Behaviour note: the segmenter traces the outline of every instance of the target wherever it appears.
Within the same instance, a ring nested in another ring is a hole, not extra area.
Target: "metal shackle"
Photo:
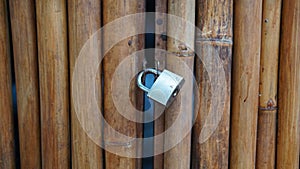
[[[142,82],[142,77],[148,73],[154,74],[159,76],[161,73],[161,71],[151,68],[146,68],[148,69],[145,69],[138,74],[137,80],[137,84],[139,88],[148,93],[149,93],[150,89],[145,86]]]

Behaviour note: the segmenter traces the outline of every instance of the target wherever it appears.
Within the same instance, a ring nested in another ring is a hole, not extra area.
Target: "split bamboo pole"
[[[225,99],[224,110],[218,110],[223,112],[221,113],[222,117],[216,129],[207,141],[203,142],[199,142],[199,137],[205,123],[205,119],[208,117],[210,110],[211,103],[215,103],[219,100],[211,100],[211,83],[210,78],[207,73],[207,67],[209,64],[204,65],[202,61],[197,56],[195,71],[196,78],[199,89],[200,99],[197,119],[194,126],[192,156],[192,168],[228,168],[229,148],[230,108],[231,76],[232,47],[233,29],[233,0],[226,0],[222,2],[214,0],[199,0],[197,3],[197,19],[196,24],[200,31],[196,33],[196,47],[203,57],[210,57],[210,62],[214,63],[214,57],[218,57],[222,59],[226,80],[227,85],[225,91],[228,95]],[[217,71],[210,74],[210,76],[216,76],[213,78],[220,78]],[[216,70],[219,65],[213,64],[211,70]],[[216,51],[212,53],[211,49]],[[219,95],[220,98],[225,96]]]
[[[167,40],[167,34],[166,36],[167,28],[167,19],[164,14],[163,16],[161,13],[167,13],[167,0],[163,0],[159,1],[155,1],[155,9],[156,13],[155,24],[155,60],[156,68],[162,71],[165,67],[166,59],[166,53],[160,51],[162,50],[166,50]],[[165,117],[164,112],[161,116],[154,121],[154,136],[160,134],[164,132],[164,123]],[[154,156],[154,169],[163,169],[164,164],[163,157],[164,159],[163,154],[158,155]],[[156,104],[154,101],[154,113],[160,113],[160,107],[157,102]],[[162,144],[155,145],[155,142],[154,145],[154,152],[160,150],[164,148]],[[161,50],[156,50],[159,49]]]
[[[182,28],[182,30],[178,29],[177,25],[171,25],[177,23],[168,21],[168,26],[167,31],[178,35],[181,38],[175,39],[168,36],[167,43],[167,50],[168,52],[166,62],[166,68],[171,71],[184,77],[191,77],[185,80],[185,84],[188,90],[179,94],[176,99],[165,111],[165,129],[169,128],[175,121],[178,115],[181,113],[187,114],[187,117],[193,113],[193,105],[192,101],[193,89],[192,79],[193,75],[194,60],[194,56],[193,52],[194,44],[195,30],[188,30],[188,24],[180,25]],[[169,151],[165,152],[164,157],[164,169],[175,169],[188,168],[190,167],[191,137],[191,132],[186,135],[182,141]],[[168,14],[175,15],[183,18],[186,22],[195,23],[195,0],[182,0],[178,1],[168,0]],[[164,138],[164,145],[169,144],[184,134],[180,132],[184,125],[185,119],[181,119],[179,126],[175,126],[178,128],[178,132],[172,133]],[[190,126],[193,119],[189,119]],[[192,45],[188,47],[187,44]]]
[[[278,62],[279,52],[280,30],[281,2],[281,0],[264,0],[263,3],[262,35],[261,46],[261,52],[260,75],[260,89],[259,105],[258,118],[257,141],[256,168],[274,168],[275,166],[276,131],[277,109],[277,104]]]
[[[85,43],[101,26],[101,2],[97,0],[69,0],[68,6],[69,28],[69,42],[70,76],[72,82],[72,75],[76,60],[78,56],[81,49]],[[71,127],[72,161],[72,168],[96,168],[100,169],[103,168],[102,149],[90,139],[81,126],[77,118],[73,105],[71,107]],[[96,82],[99,89],[101,89],[101,84],[100,80]],[[101,92],[99,92],[99,104],[101,107]],[[98,79],[100,79],[100,72],[98,74]],[[88,121],[84,123],[89,123]],[[71,96],[72,98],[72,91]],[[101,68],[98,69],[101,70]],[[72,89],[72,87],[69,88]]]
[[[12,87],[11,70],[10,63],[8,31],[7,12],[7,5],[5,0],[1,0],[0,3],[0,99],[0,134],[0,168],[5,168],[11,169],[16,168],[15,161],[16,157],[14,148],[15,146],[14,135],[14,131],[12,101],[12,90],[11,85]]]
[[[41,134],[42,156],[42,168],[70,168],[70,146],[69,139],[70,141],[69,122],[69,93],[68,64],[67,33],[67,23],[66,2],[63,0],[38,0],[36,4],[38,43],[39,72],[40,92],[41,122]]]
[[[234,169],[237,168],[255,168],[256,148],[257,117],[259,85],[259,67],[260,57],[261,35],[262,4],[262,0],[255,1],[249,0],[243,0],[234,2],[234,11],[235,15],[234,28],[234,46],[233,67],[232,102],[230,152],[230,168]]]
[[[36,35],[35,0],[17,0],[15,1],[10,1],[10,7],[11,25],[13,46],[14,56],[15,72],[17,93],[18,115],[19,132],[20,154],[21,168],[34,168],[36,169],[41,168],[40,131],[40,118],[39,95],[38,66],[37,46]]]
[[[279,95],[278,106],[279,104],[278,119],[277,156],[276,168],[290,168],[299,169],[300,123],[300,107],[299,103],[300,97],[300,71],[299,67],[300,63],[300,39],[299,41],[300,33],[300,1],[296,0],[291,0],[287,1],[283,1],[282,15],[281,34],[281,38],[279,72]]]
[[[113,84],[111,84],[113,75],[117,67],[123,59],[135,52],[144,48],[144,35],[136,35],[122,40],[111,49],[108,52],[104,57],[103,64],[104,86],[104,116],[109,125],[117,131],[131,137],[142,137],[142,124],[136,123],[125,118],[117,111],[112,98],[112,92],[111,88]],[[135,1],[127,0],[122,1],[116,0],[103,0],[103,21],[104,25],[118,18],[128,15],[143,12],[145,12],[145,0],[139,0]],[[121,157],[107,151],[105,153],[105,165],[107,169],[111,169],[112,168],[117,169],[125,167],[129,169],[137,169],[141,168],[141,159]],[[128,147],[126,143],[114,143],[110,136],[110,133],[104,132],[105,147],[114,147],[124,150],[129,154],[134,155],[133,153],[142,152],[142,145]],[[133,80],[130,85],[130,91],[126,91],[129,95],[133,105],[139,110],[142,110],[143,104],[143,94],[141,90],[137,88],[135,80]],[[137,58],[131,60],[126,71],[141,70],[143,66],[143,58]],[[104,46],[109,43],[110,39],[113,38],[108,36],[117,36],[124,32],[104,33],[104,39],[103,44]],[[123,30],[130,29],[135,29],[144,25],[128,25],[124,24]],[[125,73],[123,77],[118,77],[119,82],[121,83],[125,81],[124,79],[129,78]]]

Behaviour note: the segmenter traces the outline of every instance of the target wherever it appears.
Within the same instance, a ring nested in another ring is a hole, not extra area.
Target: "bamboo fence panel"
[[[144,35],[137,35],[135,36],[129,37],[121,41],[112,48],[104,57],[103,63],[104,85],[104,115],[105,119],[116,131],[132,137],[142,137],[142,125],[129,120],[121,116],[114,105],[111,94],[112,76],[117,66],[125,57],[135,52],[144,48]],[[114,20],[123,16],[140,12],[145,12],[145,0],[132,1],[128,0],[123,1],[113,0],[103,0],[103,21],[104,25]],[[129,169],[141,168],[141,159],[121,157],[106,151],[105,154],[105,165],[108,169],[112,168],[116,169],[125,167]],[[142,110],[143,103],[143,93],[137,87],[134,79],[130,85],[129,95],[133,105],[135,105],[138,110]],[[122,145],[125,143],[119,143],[118,148],[125,150],[129,154],[134,154],[142,149],[141,145],[128,147]],[[143,58],[137,58],[129,62],[128,66],[132,69],[141,69],[143,65]],[[117,146],[109,143],[114,142],[109,135],[111,133],[104,132],[105,142],[106,140],[105,146]],[[112,36],[118,36],[104,32],[104,38],[103,45],[109,42],[110,38],[108,34]],[[129,29],[134,29],[135,26],[143,26],[141,25],[124,25],[124,30]],[[125,75],[117,78],[122,82],[124,78],[129,78]],[[123,32],[115,32],[117,34]]]
[[[300,128],[300,108],[299,104],[300,96],[300,71],[299,67],[300,63],[300,44],[299,40],[300,34],[300,1],[294,0],[288,1],[283,1],[282,15],[281,36],[280,54],[279,73],[279,98],[278,103],[279,107],[278,118],[277,153],[277,157],[276,168],[292,168],[296,169],[299,168]]]
[[[222,119],[219,124],[218,127],[207,141],[203,143],[199,143],[199,135],[204,125],[206,117],[207,117],[210,109],[211,103],[216,101],[210,99],[211,91],[210,79],[202,62],[198,57],[196,59],[195,74],[199,88],[200,98],[198,114],[194,127],[192,155],[193,159],[192,168],[228,168],[229,148],[230,104],[231,80],[232,42],[233,34],[232,36],[233,16],[233,0],[226,0],[222,2],[215,0],[201,0],[197,2],[197,9],[198,9],[196,25],[202,31],[196,33],[196,47],[204,57],[211,57],[211,62],[213,62],[213,54],[210,49],[213,48],[217,51],[219,59],[222,59],[226,78],[227,86],[226,90],[227,94],[227,97],[225,101],[224,110],[222,114]],[[210,75],[218,77],[218,72],[214,72]],[[211,69],[216,71],[216,67]],[[215,67],[220,65],[211,65]]]
[[[0,168],[7,168],[9,169],[16,168],[15,160],[16,160],[15,148],[14,129],[13,120],[12,97],[12,83],[11,74],[9,44],[8,29],[8,25],[7,18],[8,20],[7,9],[7,5],[5,0],[1,0],[0,3],[0,99],[0,134]]]
[[[69,111],[69,93],[68,64],[67,33],[67,23],[66,2],[63,0],[38,0],[36,4],[38,43],[39,71],[40,93],[41,121],[41,134],[42,156],[42,168],[70,168],[70,150]]]
[[[172,126],[180,113],[186,113],[187,117],[191,113],[198,113],[193,130],[177,145],[163,154],[155,156],[153,165],[155,169],[204,168],[299,168],[300,159],[300,48],[299,44],[300,30],[300,0],[261,0],[257,1],[247,0],[234,1],[230,0],[178,0],[155,1],[156,12],[165,13],[178,16],[197,26],[201,31],[188,30],[189,26],[168,21],[162,14],[155,13],[155,67],[160,70],[167,69],[184,77],[188,90],[181,90],[175,100],[154,123],[154,135],[159,135]],[[145,12],[145,0],[105,0],[101,1],[95,0],[16,0],[10,1],[0,0],[0,169],[20,168],[77,168],[138,169],[142,168],[142,159],[122,157],[103,150],[89,138],[78,120],[72,100],[71,82],[74,68],[81,49],[88,40],[101,26],[127,15]],[[122,40],[107,52],[96,78],[98,104],[108,124],[120,133],[133,137],[143,138],[143,124],[126,119],[118,112],[112,96],[114,87],[122,88],[113,83],[115,72],[122,61],[132,54],[144,48],[144,35],[136,35]],[[218,92],[218,99],[213,98],[212,79],[218,79],[221,87],[220,74],[216,71],[221,67],[224,71],[227,86],[221,89],[227,93],[224,102],[225,106],[218,126],[209,138],[203,142],[199,142],[203,128],[214,125],[218,118],[214,116],[212,123],[205,123],[215,102],[219,103],[224,94]],[[132,146],[131,142],[116,142],[114,135],[104,128],[103,132],[105,139],[104,145],[108,148],[125,152],[130,157],[142,152],[142,145]],[[98,42],[103,45],[89,50],[100,52],[117,37],[125,32],[143,29],[144,24],[132,25],[125,24],[121,28],[124,32],[104,32]],[[176,142],[183,133],[187,120],[192,123],[192,119],[182,118],[176,128],[176,132],[170,133],[164,138],[163,145],[154,145],[154,152],[168,149],[168,144]],[[143,68],[145,58],[133,54],[126,70],[117,76],[120,83],[127,81],[127,75]],[[129,95],[132,104],[139,110],[143,110],[143,93],[137,86],[134,77],[130,83],[130,89],[124,92]],[[17,101],[18,115],[13,115],[12,76],[16,78]],[[161,113],[162,106],[154,102],[154,117]],[[195,57],[192,49],[195,45],[196,50],[205,60]],[[194,73],[198,91],[192,86],[193,79],[188,78]],[[222,65],[215,65],[215,55],[221,60]],[[12,58],[14,57],[15,70],[11,70]],[[175,33],[179,38],[166,37]],[[198,93],[199,99],[194,96],[194,106],[192,96]],[[124,93],[117,96],[122,98]],[[136,112],[132,111],[134,118]],[[91,121],[83,121],[87,124]]]
[[[69,48],[70,70],[70,76],[72,82],[72,75],[76,60],[78,56],[81,49],[85,43],[101,26],[101,2],[97,0],[69,0],[68,6],[68,10],[69,38]],[[103,168],[102,149],[96,144],[91,140],[82,128],[77,118],[73,105],[71,107],[71,124],[72,156],[72,168],[96,168],[100,169]],[[101,92],[97,92],[99,93],[98,99],[101,106]],[[101,90],[101,84],[100,80],[97,80],[97,85]],[[97,79],[101,78],[100,76],[101,72],[99,72]],[[98,69],[101,70],[101,68]],[[71,95],[72,98],[72,92]]]
[[[262,14],[262,1],[243,0],[234,2],[234,10],[235,16],[234,27],[234,47],[233,60],[232,101],[231,123],[230,158],[230,168],[234,169],[237,168],[255,168],[256,146],[257,116],[259,85],[259,65],[260,57],[261,35],[261,27],[256,25],[261,25]]]
[[[274,168],[275,166],[276,131],[277,109],[277,99],[278,67],[279,50],[280,32],[281,0],[273,1],[275,0],[263,0],[263,11],[261,49],[260,77],[260,89],[259,105],[258,118],[257,141],[256,168]]]
[[[13,48],[15,69],[16,85],[17,91],[18,117],[20,152],[21,168],[34,168],[36,169],[41,168],[40,131],[40,117],[39,96],[38,65],[37,46],[36,37],[36,33],[35,0],[17,0],[15,1],[10,1],[10,13]]]
[[[176,28],[179,25],[171,25],[171,22],[168,23],[167,31],[178,35],[181,38],[175,39],[168,36],[167,43],[167,52],[166,68],[171,71],[184,77],[189,77],[189,73],[193,72],[194,60],[193,50],[192,50],[194,43],[194,30],[188,30],[188,25],[182,25],[182,30]],[[183,168],[190,168],[191,135],[190,132],[180,143],[170,150],[164,153],[164,168],[176,169]],[[180,95],[165,111],[165,129],[169,128],[174,122],[180,113],[192,114],[193,106],[192,100],[193,86],[191,81],[188,81],[194,79],[185,79],[185,85],[188,85],[187,89],[184,93],[178,94]],[[195,0],[184,0],[176,1],[168,0],[168,14],[176,15],[182,18],[186,21],[193,23],[195,22]],[[181,126],[175,126],[179,128],[176,133],[172,133],[164,138],[165,144],[169,144],[179,138],[177,137],[184,134],[180,132],[181,130]],[[181,119],[179,124],[183,125],[185,120],[186,119]],[[187,48],[187,44],[192,45],[191,48]],[[184,64],[188,66],[187,70]],[[190,123],[192,123],[192,119],[190,119]]]
[[[167,0],[162,0],[160,1],[155,1],[155,12],[157,12],[155,16],[155,47],[155,60],[156,68],[162,71],[165,67],[166,59],[166,53],[160,51],[162,50],[167,50],[166,49],[167,41],[167,34],[166,36],[167,28],[167,18],[163,15],[160,13],[167,13]],[[164,132],[164,124],[165,116],[163,112],[159,118],[154,121],[154,136],[160,134]],[[164,165],[163,154],[158,155],[154,156],[154,169],[162,169]],[[160,106],[156,103],[154,103],[154,117],[160,110]],[[154,152],[160,149],[164,149],[163,144],[161,144],[155,145],[155,142],[154,145]],[[158,49],[162,49],[160,50],[156,50]]]

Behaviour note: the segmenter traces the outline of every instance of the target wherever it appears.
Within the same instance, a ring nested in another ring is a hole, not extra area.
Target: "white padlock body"
[[[173,101],[175,97],[173,96],[175,91],[180,89],[184,83],[184,78],[165,69],[158,77],[150,89],[149,93],[146,95],[150,98],[162,104],[162,105],[167,106]]]

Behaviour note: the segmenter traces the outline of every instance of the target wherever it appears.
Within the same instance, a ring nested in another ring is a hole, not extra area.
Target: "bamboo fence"
[[[299,126],[300,118],[300,108],[299,104],[300,94],[300,71],[299,67],[300,59],[300,47],[299,43],[300,29],[300,2],[292,0],[293,1],[283,1],[282,15],[281,38],[280,46],[279,81],[279,98],[278,103],[279,107],[278,118],[277,150],[277,160],[276,162],[277,168],[299,168],[300,124]]]
[[[194,53],[190,49],[194,47],[194,30],[189,30],[187,24],[183,25],[181,30],[177,29],[176,25],[172,25],[172,22],[168,22],[167,31],[178,35],[179,38],[177,39],[169,37],[167,41],[167,49],[166,68],[188,79],[190,72],[193,72],[194,60],[194,55],[190,55],[186,56],[185,53]],[[191,133],[189,133],[182,141],[169,151],[165,152],[164,157],[164,168],[175,169],[185,168],[189,168],[190,164],[191,138]],[[169,128],[174,122],[177,118],[180,113],[186,113],[187,117],[191,114],[193,106],[192,103],[192,97],[193,87],[192,83],[186,82],[188,86],[188,90],[187,90],[178,97],[171,106],[166,109],[165,114],[165,129]],[[188,22],[195,23],[195,1],[182,0],[176,1],[168,0],[168,14],[174,15],[182,18]],[[175,140],[176,140],[176,135],[182,135],[180,126],[183,126],[185,119],[181,119],[179,126],[175,127],[178,128],[175,133],[171,133],[170,135],[165,137],[164,143],[168,144]],[[188,49],[188,44],[191,45]]]
[[[260,74],[259,99],[258,121],[257,132],[257,142],[256,165],[257,168],[275,168],[276,137],[276,129],[277,107],[277,99],[278,77],[278,66],[279,50],[280,32],[281,0],[276,1],[272,1],[264,0],[263,3],[261,42],[261,51]]]
[[[86,41],[101,27],[101,18],[99,17],[101,14],[101,5],[100,1],[92,0],[87,1],[85,0],[69,0],[68,3],[69,45],[70,80],[72,81],[72,73],[75,65],[76,59],[79,54],[80,50],[83,46]],[[102,149],[91,140],[84,131],[81,126],[77,118],[73,105],[71,107],[71,140],[77,140],[72,142],[72,168],[96,168],[100,169],[103,168]],[[101,66],[98,73],[97,79],[100,79],[101,73]],[[99,80],[97,80],[97,86],[101,88],[101,84]],[[98,98],[101,100],[101,91]],[[72,95],[71,93],[71,98],[73,98]]]
[[[173,125],[181,113],[187,114],[180,119],[175,132],[171,132],[163,138],[163,144],[154,144],[154,153],[164,149],[162,154],[155,155],[150,164],[140,158],[129,158],[142,154],[145,150],[142,144],[132,144],[132,142],[116,142],[114,133],[104,127],[98,141],[102,143],[100,147],[81,124],[90,124],[87,119],[83,122],[78,119],[73,93],[79,90],[90,90],[85,86],[73,88],[73,72],[83,47],[90,38],[96,35],[101,45],[88,49],[104,54],[104,50],[114,39],[125,32],[145,29],[144,17],[138,25],[124,24],[119,32],[105,30],[100,34],[96,34],[99,29],[123,17],[147,12],[146,0],[105,0],[101,1],[95,0],[0,0],[0,169],[29,168],[63,168],[140,169],[144,166],[151,166],[156,169],[241,168],[288,168],[299,169],[300,147],[300,15],[300,1],[296,0],[242,0],[238,1],[228,0],[219,1],[215,0],[165,0],[152,2],[156,10],[154,23],[155,31],[155,51],[153,56],[155,63],[151,64],[160,70],[167,69],[186,78],[185,86],[170,106],[164,109],[163,113],[154,122],[153,130],[155,136],[163,133]],[[107,123],[118,132],[133,138],[142,138],[144,134],[143,124],[128,119],[119,112],[113,97],[129,97],[132,104],[137,110],[130,112],[133,118],[140,111],[145,109],[143,92],[137,87],[135,77],[131,77],[128,91],[116,94],[112,91],[123,82],[128,81],[128,74],[136,74],[137,70],[143,70],[146,56],[134,54],[144,49],[145,34],[141,33],[122,39],[107,52],[96,73],[96,101]],[[220,112],[221,118],[212,116],[211,122],[206,124],[214,104],[224,104],[224,109]],[[132,57],[127,64],[127,70],[118,74],[119,85],[113,82],[115,73],[128,55]],[[186,122],[194,128],[174,147],[168,150],[168,144],[176,142],[183,133]],[[164,14],[177,16],[195,25],[196,30],[191,30],[188,23],[177,24]],[[219,69],[224,70],[226,86],[221,86],[226,93],[214,93],[214,87],[222,85]],[[202,131],[218,124],[206,140],[199,141]],[[162,106],[154,102],[153,109],[154,117],[161,112]],[[107,150],[120,149],[127,157],[119,156]],[[196,119],[188,119],[192,113],[198,114]],[[215,57],[221,61],[221,65],[215,65]],[[174,33],[178,38],[170,37]],[[87,109],[91,100],[87,100]],[[200,98],[195,98],[196,92]],[[195,77],[195,82],[190,77]]]
[[[234,34],[233,52],[232,89],[231,125],[230,154],[230,168],[234,169],[237,168],[255,168],[257,124],[257,117],[259,85],[259,65],[260,57],[261,35],[261,27],[256,25],[261,25],[262,15],[262,1],[241,0],[234,3],[234,11],[235,16],[240,16],[235,18],[233,30]]]
[[[67,16],[66,1],[62,0],[42,0],[36,2],[37,28],[37,44],[38,50],[39,72],[40,95],[41,135],[42,168],[70,168],[70,137],[69,102],[69,86],[68,63],[67,26]]]
[[[222,4],[217,1],[203,0],[198,2],[197,19],[196,24],[200,31],[196,33],[196,50],[200,51],[199,53],[204,56],[209,58],[212,63],[214,59],[213,57],[218,57],[222,58],[226,78],[227,86],[226,91],[228,95],[227,96],[224,107],[223,115],[218,127],[211,137],[204,143],[200,144],[198,141],[201,130],[205,124],[205,120],[210,110],[211,102],[215,102],[211,98],[211,89],[210,78],[205,68],[207,65],[203,65],[202,61],[198,57],[196,58],[195,75],[199,88],[200,98],[198,114],[194,127],[193,148],[193,152],[192,156],[193,160],[192,168],[228,168],[229,136],[230,107],[231,77],[232,46],[233,6],[233,1],[229,0],[225,0]],[[211,49],[212,45],[217,50],[217,56],[211,55]],[[219,76],[217,71],[215,71],[210,74],[215,77]],[[213,66],[211,69],[215,70],[218,68]],[[223,97],[221,94],[217,97]],[[212,20],[215,24],[211,24]],[[212,65],[215,66],[219,65]]]
[[[166,36],[167,30],[167,17],[161,14],[163,13],[167,13],[167,11],[168,5],[167,7],[168,1],[166,0],[163,0],[159,1],[155,1],[155,10],[157,13],[155,16],[155,34],[156,32],[155,39],[155,57],[154,55],[155,60],[156,68],[160,70],[163,70],[166,66],[166,53],[161,52],[161,50],[166,50],[167,48],[167,34]],[[165,128],[165,114],[163,113],[159,118],[154,121],[154,135],[157,135],[163,133]],[[163,168],[164,164],[164,156],[165,155],[162,154],[154,156],[153,167],[155,169],[159,169]],[[154,152],[165,148],[163,144],[157,144],[154,140]],[[154,116],[155,116],[160,113],[160,107],[159,105],[155,103],[154,106]]]
[[[127,56],[135,52],[144,48],[144,35],[136,35],[122,40],[109,51],[104,57],[103,64],[104,86],[104,114],[105,118],[110,125],[117,131],[129,136],[134,137],[142,137],[142,129],[141,124],[136,123],[125,118],[120,115],[115,107],[112,99],[111,90],[112,80],[112,76],[115,71],[118,64]],[[103,23],[106,24],[114,20],[123,16],[140,12],[145,12],[145,1],[141,0],[135,1],[126,0],[121,2],[117,0],[103,0]],[[141,159],[138,159],[121,157],[106,151],[105,156],[105,164],[106,168],[120,168],[124,167],[133,169],[134,168],[141,168]],[[138,110],[141,110],[143,98],[143,95],[141,91],[137,89],[136,83],[131,83],[130,88],[129,95],[131,98],[133,105],[135,105]],[[126,149],[126,144],[127,143],[117,143],[120,148],[126,150],[128,154],[135,154],[139,150],[141,150],[142,146],[133,146]],[[142,62],[144,58],[137,58],[128,63],[133,67],[137,69],[143,66]],[[110,137],[110,133],[104,133],[108,143],[104,146],[114,146],[108,142],[115,142]],[[137,29],[137,27],[142,25],[124,25],[124,30],[129,29]],[[111,38],[104,31],[104,45],[108,43]],[[122,77],[121,76],[117,78],[122,82],[123,80],[122,78],[128,78],[124,72]],[[117,36],[118,32],[114,35],[108,34],[112,36]],[[128,71],[136,70],[132,69]]]
[[[1,0],[0,5],[0,47],[0,79],[1,77],[0,86],[0,96],[1,100],[0,105],[0,116],[1,114],[0,123],[0,129],[1,133],[0,140],[0,168],[16,168],[15,159],[16,161],[15,147],[14,128],[13,121],[12,92],[11,65],[11,60],[9,56],[10,49],[8,31],[8,21],[7,4],[5,0]]]
[[[17,98],[19,135],[20,149],[20,156],[21,166],[25,168],[41,168],[41,164],[40,121],[39,89],[38,66],[37,42],[36,40],[37,36],[35,10],[35,2],[31,0],[10,1],[10,13],[12,37],[13,47],[15,71],[16,85],[18,96]]]

